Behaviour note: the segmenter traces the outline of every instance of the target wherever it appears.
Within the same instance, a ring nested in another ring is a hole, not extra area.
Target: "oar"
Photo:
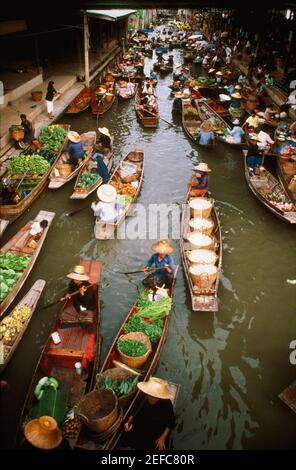
[[[130,274],[145,273],[149,271],[155,271],[165,269],[163,268],[148,268],[148,270],[147,271],[141,270],[130,272],[121,272],[117,271],[116,273],[121,274]]]
[[[67,298],[65,297],[60,298],[62,299],[58,299],[58,300],[46,305],[39,308],[39,310],[42,310],[47,309],[63,301],[67,300]],[[71,298],[72,297],[80,292],[80,289],[77,290],[70,294]],[[90,285],[85,287],[87,289],[93,286],[92,285],[91,283]]]
[[[70,217],[76,214],[85,209],[90,208],[90,207],[88,204],[87,206],[83,206],[83,207],[69,213],[66,213],[66,216],[69,217]]]

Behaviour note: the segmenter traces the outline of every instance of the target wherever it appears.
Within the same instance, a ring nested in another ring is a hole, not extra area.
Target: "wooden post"
[[[84,52],[85,72],[85,83],[86,87],[90,87],[90,80],[89,61],[89,30],[87,13],[84,10]]]

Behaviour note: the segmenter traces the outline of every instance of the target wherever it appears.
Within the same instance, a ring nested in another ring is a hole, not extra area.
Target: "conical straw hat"
[[[162,379],[155,377],[150,377],[148,381],[146,382],[141,382],[137,384],[138,387],[141,391],[150,396],[161,399],[169,399],[173,398],[172,393],[169,388],[169,386],[168,382]]]
[[[73,271],[69,273],[66,277],[70,279],[76,280],[87,281],[89,280],[89,277],[85,272],[84,266],[80,265],[76,265],[75,267],[74,265]]]
[[[26,425],[24,431],[25,436],[29,443],[38,448],[46,450],[53,449],[59,446],[63,439],[61,430],[57,427],[57,423],[55,419],[49,416],[43,416],[38,419],[30,420]]]
[[[104,184],[100,186],[97,191],[97,195],[100,200],[104,202],[111,202],[115,201],[117,195],[117,191],[116,190],[112,185],[108,184]]]
[[[167,240],[159,240],[159,241],[152,245],[152,250],[156,252],[156,253],[168,255],[174,252],[174,249],[170,242]]]
[[[77,143],[81,141],[80,135],[77,132],[73,131],[69,131],[67,135],[68,139],[72,142]]]

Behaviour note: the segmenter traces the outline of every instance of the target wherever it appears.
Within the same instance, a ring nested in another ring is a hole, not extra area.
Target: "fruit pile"
[[[129,183],[123,183],[112,181],[109,183],[116,189],[118,194],[134,196],[136,192],[136,188]]]
[[[17,306],[10,315],[4,318],[0,324],[0,341],[7,345],[12,345],[17,335],[21,330],[24,323],[30,315],[32,311],[30,307],[26,306]]]

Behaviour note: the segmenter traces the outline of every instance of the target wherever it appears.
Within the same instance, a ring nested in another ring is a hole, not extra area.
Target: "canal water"
[[[130,150],[136,147],[144,147],[146,157],[144,182],[138,201],[146,207],[153,203],[183,203],[186,194],[187,184],[195,164],[204,160],[211,166],[210,186],[211,194],[216,200],[223,236],[223,265],[219,290],[220,309],[218,313],[192,312],[185,278],[181,265],[178,274],[174,298],[174,306],[168,336],[159,363],[156,375],[181,385],[176,407],[177,425],[174,434],[175,449],[224,449],[295,448],[295,414],[279,400],[278,394],[295,379],[296,369],[289,362],[289,344],[296,336],[295,300],[296,290],[287,280],[296,278],[295,229],[276,219],[256,201],[245,183],[241,151],[219,143],[214,151],[195,148],[185,135],[179,120],[171,117],[170,75],[160,79],[157,88],[161,118],[175,124],[175,128],[160,120],[157,130],[143,129],[136,120],[133,101],[122,103],[116,102],[108,113],[99,120],[99,127],[107,127],[114,137],[114,150],[116,163]],[[60,297],[67,286],[66,274],[81,258],[100,259],[103,264],[101,284],[102,314],[102,361],[129,309],[135,300],[142,276],[123,276],[116,271],[132,271],[142,267],[151,253],[150,246],[154,240],[123,240],[95,241],[93,233],[94,217],[89,207],[70,218],[65,214],[94,201],[95,195],[84,202],[69,200],[73,187],[72,182],[59,190],[45,190],[28,212],[8,228],[3,238],[3,244],[25,223],[41,209],[54,211],[56,215],[42,251],[21,295],[25,293],[36,279],[43,278],[47,284],[41,303],[51,302]],[[1,447],[13,447],[13,436],[25,396],[40,353],[58,311],[58,307],[35,312],[27,332],[4,375],[10,384],[10,390],[1,394]],[[69,122],[74,130],[81,132],[96,129],[96,120],[88,111],[74,118],[66,115],[59,122]],[[180,263],[179,246],[176,239],[174,259]],[[153,60],[146,59],[146,73],[150,70]],[[175,59],[180,60],[182,51],[174,50]]]

